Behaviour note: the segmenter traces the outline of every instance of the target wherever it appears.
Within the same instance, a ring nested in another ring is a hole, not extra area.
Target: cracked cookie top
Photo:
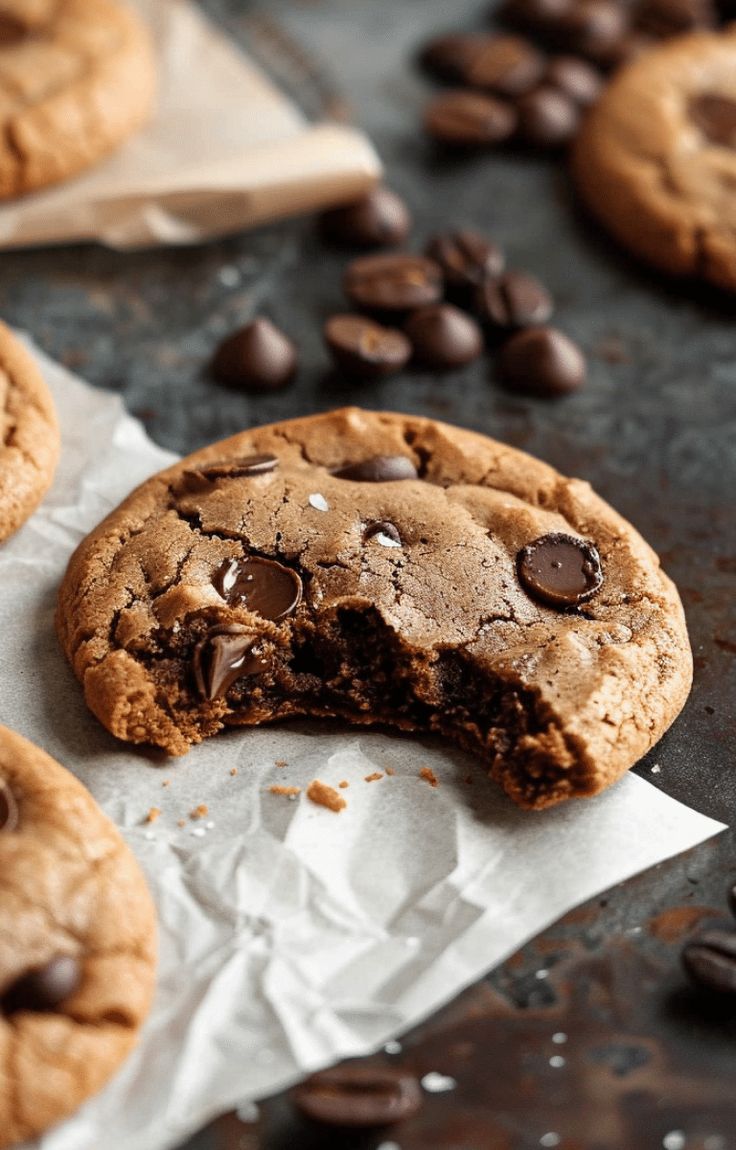
[[[736,25],[721,32],[701,32],[674,39],[641,55],[616,75],[588,116],[573,150],[573,171],[577,185],[590,208],[626,247],[666,272],[703,278],[732,292],[736,289]]]
[[[583,482],[564,478],[541,462],[490,439],[426,419],[350,409],[248,431],[196,454],[145,483],[83,542],[70,563],[61,591],[58,624],[61,640],[95,714],[120,738],[156,744],[177,755],[224,725],[257,723],[296,714],[337,715],[354,722],[379,722],[448,734],[485,757],[492,772],[519,803],[535,807],[602,788],[648,749],[678,712],[690,686],[691,659],[681,606],[675,590],[642,538]]]

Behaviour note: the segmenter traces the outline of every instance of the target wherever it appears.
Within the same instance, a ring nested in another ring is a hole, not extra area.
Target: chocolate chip
[[[601,73],[584,59],[574,56],[559,55],[550,60],[545,77],[546,84],[558,89],[579,106],[584,108],[593,104],[599,96],[604,81]]]
[[[477,359],[483,351],[483,334],[475,320],[464,312],[450,304],[443,303],[429,306],[415,311],[404,326],[411,341],[417,361],[431,370],[448,370],[465,365]]]
[[[600,590],[603,580],[600,558],[596,548],[591,542],[560,533],[552,533],[541,537],[521,550],[517,557],[517,569],[520,581],[529,594],[547,605],[558,607],[568,607],[577,605],[590,599]]]
[[[279,390],[290,382],[297,370],[297,358],[295,346],[272,322],[264,317],[258,317],[225,340],[217,350],[212,363],[212,371],[216,378],[227,385],[258,393]]]
[[[517,106],[519,119],[518,126],[518,136],[526,143],[538,148],[551,149],[562,147],[572,139],[577,131],[580,123],[580,111],[577,103],[557,87],[545,85],[519,99]]]
[[[496,145],[508,140],[513,135],[517,125],[517,114],[512,105],[492,96],[472,91],[454,90],[436,97],[425,111],[424,123],[427,131],[437,142],[454,147],[473,148]]]
[[[482,320],[501,332],[510,332],[525,327],[546,323],[553,313],[554,305],[551,295],[537,278],[521,271],[510,271],[499,277],[486,279],[477,291],[476,302],[477,313]]]
[[[82,976],[81,968],[77,959],[71,956],[56,956],[43,967],[30,971],[11,986],[2,999],[2,1009],[7,1014],[24,1011],[42,1013],[52,1012],[75,993],[81,984]]]
[[[391,482],[418,478],[418,473],[412,461],[406,456],[389,455],[373,457],[360,462],[348,464],[333,471],[332,475],[337,478],[358,482]]]
[[[231,605],[242,606],[268,620],[277,621],[294,612],[301,601],[303,592],[302,580],[295,571],[275,561],[255,556],[240,559],[234,558],[225,561],[214,576],[213,583],[219,594]]]
[[[437,79],[454,83],[464,79],[474,56],[478,52],[479,36],[463,34],[449,34],[433,38],[423,46],[419,56],[419,63]]]
[[[345,271],[344,289],[349,299],[358,307],[371,311],[407,311],[420,306],[438,301],[442,294],[442,276],[440,268],[432,261],[424,257],[406,254],[402,255],[383,255],[364,257],[352,262]]]
[[[690,118],[711,142],[730,148],[736,148],[736,101],[715,94],[704,94],[691,100],[689,107]]]
[[[398,245],[404,242],[411,230],[411,216],[405,203],[395,192],[384,186],[379,186],[357,201],[324,213],[320,220],[321,230],[327,239],[341,245],[367,248]]]
[[[683,965],[694,982],[708,990],[724,994],[736,994],[736,933],[720,929],[714,929],[705,932],[687,942],[682,953]]]
[[[424,253],[439,265],[442,270],[447,288],[463,292],[476,288],[488,277],[498,276],[504,271],[505,257],[499,246],[480,233],[470,230],[463,229],[439,234],[431,238]]]
[[[552,327],[535,327],[517,333],[504,344],[499,357],[498,366],[499,379],[506,387],[528,394],[551,398],[563,396],[579,389],[586,381],[586,361],[579,347],[563,333]]]
[[[401,330],[385,327],[363,316],[344,314],[331,317],[326,323],[324,329],[325,342],[337,366],[349,374],[361,378],[385,376],[399,371],[410,359],[412,351],[410,342]]]
[[[245,676],[262,673],[267,667],[267,662],[254,651],[258,641],[256,636],[246,627],[234,624],[215,627],[194,648],[192,665],[196,684],[201,697],[210,701],[224,697],[235,682]]]
[[[367,526],[364,533],[364,538],[366,542],[374,539],[383,546],[388,547],[400,547],[402,543],[401,537],[399,532],[395,525],[389,521],[375,521]]]
[[[514,98],[529,92],[541,81],[545,68],[545,57],[528,41],[518,36],[498,35],[485,38],[467,64],[464,79],[472,87],[488,89],[501,96]]]
[[[298,1108],[312,1120],[326,1125],[359,1128],[379,1127],[406,1120],[418,1112],[422,1104],[421,1089],[415,1077],[397,1068],[349,1064],[316,1074],[296,1089],[293,1097]]]
[[[17,804],[9,786],[4,780],[0,779],[0,833],[4,831],[12,831],[17,827],[19,819],[19,814]]]
[[[230,479],[256,476],[268,473],[278,467],[278,460],[275,456],[268,454],[255,454],[248,456],[231,460],[216,461],[185,472],[183,474],[199,480],[213,483],[221,479]]]

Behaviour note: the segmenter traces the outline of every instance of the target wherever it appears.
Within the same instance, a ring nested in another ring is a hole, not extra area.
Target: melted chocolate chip
[[[727,147],[736,148],[736,101],[714,94],[706,94],[694,98],[690,104],[690,118],[711,142]]]
[[[400,547],[402,543],[401,537],[399,532],[395,525],[389,521],[384,520],[373,522],[367,526],[364,533],[364,537],[366,541],[374,539],[383,546],[390,547]]]
[[[269,664],[253,651],[258,641],[252,631],[241,625],[217,626],[195,647],[193,655],[193,670],[198,691],[203,698],[211,701],[225,696],[232,685],[241,677],[262,673]]]
[[[391,482],[418,478],[418,473],[412,461],[406,456],[378,456],[359,462],[346,465],[333,471],[332,475],[337,478],[359,482]]]
[[[186,481],[191,485],[199,486],[203,483],[213,483],[220,479],[251,477],[268,473],[278,467],[278,460],[275,456],[268,454],[255,454],[233,460],[217,461],[183,473]]]
[[[422,1103],[421,1089],[414,1076],[397,1068],[354,1064],[346,1064],[317,1074],[298,1087],[294,1095],[294,1100],[299,1109],[314,1121],[327,1125],[358,1128],[378,1127],[405,1120],[417,1113]]]
[[[8,784],[0,779],[0,833],[4,831],[12,831],[17,827],[19,819],[18,807],[13,795]]]
[[[23,1011],[43,1013],[54,1011],[78,989],[82,977],[80,965],[77,959],[71,956],[57,956],[40,968],[29,972],[12,985],[2,998],[2,1010],[8,1014]]]
[[[257,557],[235,558],[225,561],[214,576],[213,583],[219,594],[231,605],[242,606],[268,620],[277,621],[294,612],[301,601],[303,588],[301,579],[295,571],[275,561]]]
[[[598,592],[603,582],[600,557],[594,545],[588,541],[559,533],[553,533],[541,537],[521,550],[517,557],[517,569],[520,581],[530,595],[548,605],[558,607],[571,607],[588,600]]]

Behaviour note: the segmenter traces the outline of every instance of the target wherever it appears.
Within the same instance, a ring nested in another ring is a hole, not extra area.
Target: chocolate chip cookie
[[[5,539],[23,523],[38,505],[51,483],[59,456],[60,436],[52,399],[33,359],[5,325],[0,322],[0,542]]]
[[[151,40],[143,23],[129,8],[116,0],[0,0],[0,198],[13,197],[66,179],[102,159],[142,125],[152,110],[155,87],[155,68]]]
[[[732,292],[736,287],[736,26],[721,32],[702,32],[675,39],[647,52],[617,74],[587,118],[574,148],[573,172],[579,191],[595,215],[633,252],[664,271],[678,275],[700,277]]]
[[[0,1149],[34,1137],[66,1116],[107,1082],[133,1047],[151,999],[155,972],[155,915],[145,881],[129,849],[80,783],[36,746],[0,726],[0,1035]]]
[[[509,795],[524,808],[542,808],[574,796],[592,795],[614,781],[656,742],[683,706],[691,682],[691,656],[679,597],[648,545],[584,481],[568,479],[523,453],[477,434],[418,417],[349,409],[247,431],[191,456],[143,484],[84,541],[73,556],[61,590],[57,630],[92,710],[116,737],[156,745],[175,755],[222,728],[308,715],[443,734],[478,754]]]

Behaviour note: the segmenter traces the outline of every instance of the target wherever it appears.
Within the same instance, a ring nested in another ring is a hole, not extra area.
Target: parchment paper
[[[197,242],[289,215],[309,212],[355,196],[372,185],[380,174],[380,163],[369,141],[353,128],[331,124],[312,124],[228,38],[213,26],[190,0],[129,0],[150,24],[156,41],[160,80],[158,109],[151,123],[110,158],[77,179],[0,207],[0,247],[17,247],[95,239],[116,248]]]
[[[108,736],[83,705],[81,693],[57,646],[52,627],[56,589],[73,546],[132,486],[173,458],[152,444],[114,396],[91,389],[58,366],[41,359],[62,418],[64,451],[57,480],[42,509],[0,551],[0,630],[4,663],[0,680],[0,720],[41,745],[79,776],[122,829],[148,874],[161,918],[161,965],[156,1003],[139,1049],[106,1091],[38,1144],[45,1150],[158,1150],[173,1147],[219,1112],[268,1094],[313,1069],[344,1056],[365,1053],[413,1025],[578,902],[718,832],[720,825],[684,807],[633,775],[596,799],[537,814],[518,812],[485,777],[480,763],[441,744],[320,725],[225,733],[162,768]],[[348,808],[338,815],[313,805],[301,794],[293,800],[268,793],[271,784],[303,786],[316,777],[334,785],[346,778]],[[434,770],[440,785],[434,789],[418,776],[424,765]],[[188,813],[204,802],[208,816],[193,822]],[[152,806],[163,812],[152,826],[142,822]],[[365,782],[377,770],[384,778]]]

